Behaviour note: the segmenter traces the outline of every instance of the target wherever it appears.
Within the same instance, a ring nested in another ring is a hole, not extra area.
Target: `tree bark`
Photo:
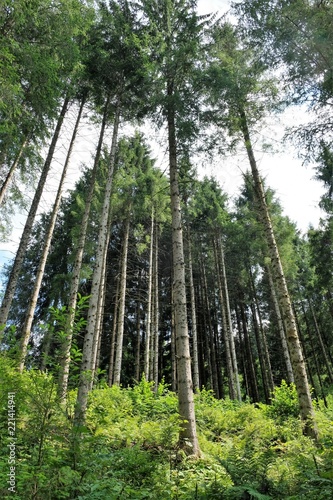
[[[260,399],[258,389],[252,351],[250,339],[247,327],[247,323],[245,311],[243,302],[241,301],[239,302],[242,326],[243,331],[246,354],[245,361],[245,365],[247,369],[249,389],[249,394],[253,402],[259,402]]]
[[[173,290],[173,285],[171,285],[171,347],[170,345],[171,351],[171,388],[173,392],[177,392],[177,376],[176,347],[176,343],[175,322],[174,305]],[[173,283],[173,271],[172,269],[171,283]]]
[[[201,281],[201,289],[203,309],[203,332],[205,348],[205,356],[207,373],[206,384],[211,390],[214,390],[214,386],[212,368],[211,340],[211,332],[209,303],[207,289],[207,283],[205,267],[202,256],[200,259]]]
[[[127,276],[127,266],[128,248],[130,225],[130,213],[131,207],[129,207],[127,217],[125,223],[123,239],[122,260],[120,278],[120,289],[119,304],[118,319],[117,338],[115,358],[115,362],[113,384],[119,386],[121,377],[122,356],[123,346],[124,327],[125,307],[126,290]]]
[[[118,319],[119,304],[120,282],[120,274],[117,277],[117,282],[115,298],[114,309],[112,329],[111,338],[110,349],[109,366],[108,385],[111,387],[113,383],[114,371],[114,363],[116,340],[117,327]]]
[[[154,268],[154,293],[155,297],[154,302],[154,368],[153,372],[154,386],[154,391],[157,392],[159,379],[159,374],[158,370],[159,364],[159,271],[158,267],[159,255],[159,235],[158,224],[155,220],[155,245]]]
[[[228,286],[225,266],[225,262],[223,244],[221,236],[217,241],[217,248],[219,255],[219,260],[221,272],[221,276],[222,284],[224,287],[224,294],[226,312],[227,324],[229,329],[230,351],[232,361],[233,371],[234,384],[236,392],[236,398],[241,402],[241,394],[236,353],[233,332],[231,313],[230,307]]]
[[[260,311],[257,295],[254,278],[252,271],[251,266],[249,266],[249,271],[253,301],[251,305],[251,309],[253,317],[258,348],[259,357],[261,366],[261,363],[264,370],[263,376],[264,388],[266,402],[267,404],[271,401],[271,394],[274,388],[274,384],[270,360],[267,343],[266,336],[263,328]]]
[[[147,302],[146,325],[145,343],[144,364],[144,372],[146,380],[148,381],[151,368],[150,349],[151,351],[151,325],[152,321],[151,317],[152,313],[152,295],[153,273],[153,251],[154,229],[154,212],[152,208],[151,221],[150,237],[149,258],[148,281]]]
[[[256,342],[259,360],[259,365],[261,374],[263,391],[264,391],[265,401],[267,405],[270,401],[270,392],[267,375],[267,372],[264,358],[263,347],[260,336],[259,327],[257,319],[255,307],[253,303],[251,303],[250,308],[251,310],[253,327],[255,335]]]
[[[262,225],[267,242],[269,255],[271,262],[273,280],[276,286],[276,291],[279,304],[284,323],[286,327],[286,334],[290,357],[293,370],[300,408],[300,412],[301,418],[304,424],[304,433],[316,440],[318,439],[318,431],[315,422],[315,417],[311,397],[310,389],[306,372],[305,364],[297,332],[297,329],[291,303],[287,285],[269,213],[262,183],[257,166],[252,146],[244,108],[240,107],[239,111],[242,131],[254,182],[259,212],[259,220]]]
[[[141,343],[141,311],[140,307],[141,303],[140,298],[137,303],[136,318],[136,333],[137,337],[136,339],[135,360],[135,373],[134,378],[136,382],[139,382],[140,376],[140,365]]]
[[[89,187],[88,195],[86,200],[84,213],[81,222],[81,229],[79,239],[76,245],[76,253],[70,286],[68,306],[68,312],[65,329],[66,337],[65,341],[62,347],[62,351],[58,383],[58,392],[61,400],[65,401],[67,392],[70,363],[71,358],[70,353],[73,337],[73,331],[75,315],[82,263],[88,225],[91,206],[94,194],[96,179],[98,171],[102,147],[103,143],[109,108],[110,96],[108,96],[105,103],[101,127]]]
[[[33,225],[39,204],[50,168],[55,149],[60,133],[64,118],[68,108],[69,102],[69,97],[66,97],[63,104],[48,152],[35,194],[24,228],[16,255],[11,271],[0,310],[0,325],[6,325],[8,316],[24,258],[29,242]]]
[[[327,354],[327,351],[325,346],[323,340],[319,327],[315,313],[312,304],[311,300],[308,297],[308,302],[313,321],[315,327],[316,333],[325,363],[329,380],[332,385],[333,381],[333,373],[331,364]]]
[[[94,360],[93,356],[97,310],[98,306],[98,298],[102,276],[103,261],[104,251],[108,238],[109,229],[108,225],[110,208],[112,186],[119,124],[120,118],[120,102],[118,98],[116,106],[112,142],[109,157],[108,174],[106,182],[103,205],[99,229],[98,242],[96,254],[96,262],[92,280],[91,297],[89,303],[89,307],[87,321],[87,328],[84,340],[78,393],[75,411],[75,420],[78,424],[82,423],[85,419],[89,391],[91,384],[93,365]]]
[[[288,383],[294,383],[294,376],[291,364],[288,347],[286,339],[283,321],[281,316],[279,304],[277,299],[273,280],[270,268],[269,266],[266,266],[267,275],[269,280],[269,284],[274,307],[275,313],[277,319],[278,327],[279,332],[281,341],[283,357],[285,362],[287,373]]]
[[[300,301],[304,319],[305,320],[306,330],[314,359],[317,373],[319,381],[321,378],[321,373],[318,362],[315,350],[313,343],[313,340],[309,323],[305,310],[304,306],[303,301]],[[292,304],[295,319],[298,333],[303,353],[304,353],[305,360],[311,359],[308,354],[307,343],[305,340],[301,327],[298,316],[297,311],[294,304]],[[306,366],[309,379],[315,395],[315,398],[318,399],[316,391],[316,387],[315,385],[311,367],[308,365]]]
[[[20,352],[19,371],[23,372],[29,339],[38,298],[44,274],[46,264],[50,249],[55,226],[62,197],[64,184],[66,177],[71,156],[83,110],[85,102],[85,98],[83,98],[81,102],[78,114],[72,135],[63,169],[50,219],[49,225],[46,233],[44,245],[36,274],[34,285],[28,306],[22,331],[21,338]]]
[[[191,235],[189,226],[187,230],[188,242],[188,262],[189,272],[188,270],[190,289],[191,311],[192,339],[192,352],[193,374],[193,387],[195,392],[200,387],[199,376],[198,349],[197,322],[196,316],[195,293],[193,276],[193,272],[191,240]]]
[[[231,400],[238,399],[237,390],[235,382],[234,369],[231,353],[231,342],[230,338],[232,331],[230,333],[230,326],[227,319],[224,292],[224,288],[221,277],[219,258],[218,254],[217,243],[215,238],[213,238],[214,258],[215,261],[216,275],[218,286],[218,291],[220,303],[220,308],[222,320],[222,329],[224,342],[226,361],[227,372],[228,376],[229,394]]]
[[[181,210],[178,178],[177,159],[176,133],[175,120],[175,105],[173,101],[173,83],[168,80],[167,87],[167,95],[169,100],[167,108],[168,135],[169,153],[170,181],[172,224],[173,271],[173,293],[175,321],[177,359],[179,413],[184,423],[181,429],[179,439],[182,446],[186,449],[191,448],[192,455],[199,455],[200,451],[197,437],[194,404],[190,354],[187,317],[185,273],[185,268],[183,244],[183,236]]]

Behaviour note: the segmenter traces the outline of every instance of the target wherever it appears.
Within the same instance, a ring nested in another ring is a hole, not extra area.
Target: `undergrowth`
[[[1,388],[0,431],[2,435],[0,453],[0,497],[5,499],[26,500],[50,500],[73,499],[83,500],[170,499],[301,499],[325,500],[333,497],[333,396],[327,396],[328,409],[320,402],[316,404],[316,418],[321,440],[317,446],[308,438],[303,436],[298,414],[295,388],[284,383],[276,389],[270,406],[236,402],[215,399],[210,391],[203,390],[195,395],[197,424],[202,455],[200,459],[185,456],[177,446],[178,431],[182,423],[177,412],[177,397],[161,383],[156,394],[152,391],[152,385],[144,380],[132,388],[108,387],[102,384],[91,392],[85,426],[78,429],[74,425],[73,418],[75,391],[69,393],[66,409],[59,404],[53,376],[32,370],[19,375],[6,359],[0,358]],[[8,433],[8,392],[15,392],[15,442]],[[15,444],[15,492],[8,491],[10,445]]]

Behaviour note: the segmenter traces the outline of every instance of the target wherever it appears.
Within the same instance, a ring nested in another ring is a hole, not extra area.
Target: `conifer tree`
[[[235,136],[240,133],[247,154],[252,174],[259,220],[266,240],[268,255],[270,260],[274,282],[283,320],[286,327],[286,334],[299,400],[301,417],[304,423],[304,432],[313,438],[317,438],[317,431],[314,420],[314,413],[304,359],[300,344],[293,310],[285,276],[269,212],[265,193],[252,146],[250,127],[262,117],[265,111],[265,100],[270,105],[275,92],[271,82],[264,79],[262,75],[264,69],[261,63],[251,57],[251,52],[240,49],[236,34],[231,26],[225,24],[217,34],[215,58],[208,71],[208,77],[211,83],[213,103],[221,105],[220,113],[216,112],[216,121],[227,126],[229,133]],[[254,99],[259,95],[263,96],[261,102]]]
[[[196,2],[192,0],[164,0],[158,4],[152,0],[143,0],[141,4],[149,26],[149,32],[154,35],[152,50],[153,67],[152,72],[156,79],[152,83],[151,98],[156,109],[161,110],[164,121],[167,127],[168,139],[172,226],[173,258],[173,304],[175,323],[177,361],[179,407],[180,415],[185,421],[179,440],[186,448],[186,442],[190,444],[189,451],[195,455],[199,455],[199,447],[196,434],[191,367],[187,319],[184,252],[183,245],[183,234],[179,185],[178,155],[176,151],[194,138],[196,126],[193,118],[197,105],[194,89],[189,87],[191,78],[200,49],[201,38],[204,30],[204,21],[199,19],[195,11]]]

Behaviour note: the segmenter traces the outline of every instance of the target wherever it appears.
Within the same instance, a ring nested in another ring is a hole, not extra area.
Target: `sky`
[[[285,126],[291,126],[305,121],[308,112],[299,108],[288,109],[282,116],[273,118],[263,126],[258,137],[254,140],[256,157],[261,174],[266,180],[266,184],[276,192],[286,215],[296,222],[298,227],[302,232],[306,231],[310,224],[317,226],[320,218],[323,214],[317,205],[323,190],[322,185],[313,179],[314,173],[313,166],[303,166],[301,160],[297,158],[297,152],[281,142]],[[230,197],[237,196],[242,180],[242,172],[248,169],[248,161],[243,151],[238,154],[216,159],[213,164],[197,165],[199,175],[215,176]],[[79,165],[83,162],[91,165],[91,155],[95,149],[97,132],[93,125],[88,125],[87,116],[79,131],[79,139],[74,150],[66,184],[67,189],[71,187],[80,174]],[[13,231],[7,243],[0,242],[0,266],[13,258],[22,231],[27,213],[16,214],[13,220]],[[48,179],[47,188],[43,196],[39,212],[47,210],[50,206],[55,197],[57,181],[64,158],[65,145],[61,145],[58,149],[52,172]],[[217,12],[222,15],[228,10],[229,0],[198,0],[198,14]],[[158,158],[157,164],[163,170],[167,170],[167,152],[165,146],[155,143],[153,150],[154,155]],[[69,134],[75,119],[75,110],[72,110],[66,124],[64,135]],[[259,144],[263,142],[271,143],[278,152],[274,154],[262,151]],[[167,139],[165,134],[150,133],[147,139]],[[32,198],[33,189],[29,194]]]
[[[307,110],[296,107],[289,109],[279,117],[271,119],[270,123],[263,127],[258,138],[258,143],[264,142],[272,144],[278,153],[273,154],[266,152],[262,152],[260,147],[255,149],[256,158],[261,174],[266,180],[267,185],[274,190],[284,210],[284,214],[289,216],[297,225],[302,232],[306,232],[310,224],[317,227],[320,217],[324,216],[318,205],[320,198],[324,191],[322,184],[314,180],[314,165],[304,166],[297,156],[297,151],[290,146],[282,143],[282,137],[286,126],[293,126],[306,122],[309,116]],[[248,168],[247,161],[244,153],[218,162],[209,169],[211,175],[215,175],[230,196],[236,195],[242,180],[242,172]],[[200,14],[206,14],[212,12],[223,14],[229,9],[230,4],[229,0],[198,0],[198,10]]]

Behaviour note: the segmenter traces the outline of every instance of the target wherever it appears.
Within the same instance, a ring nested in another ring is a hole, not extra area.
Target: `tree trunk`
[[[115,298],[114,309],[112,329],[110,347],[109,370],[108,380],[108,384],[110,387],[113,385],[114,369],[114,360],[116,341],[117,326],[118,320],[119,303],[120,283],[120,274],[117,277],[117,282]]]
[[[315,313],[310,299],[308,298],[308,302],[309,306],[316,332],[316,334],[322,353],[323,358],[325,362],[327,372],[329,380],[332,385],[333,382],[333,373],[330,361],[327,354],[327,350],[324,344],[322,336],[319,327]]]
[[[216,366],[218,382],[219,391],[219,397],[224,400],[225,397],[223,379],[221,353],[221,345],[218,327],[218,317],[217,319],[218,304],[216,303],[214,310],[213,330],[215,343],[216,347],[216,360],[217,364]]]
[[[56,197],[52,211],[49,225],[45,237],[44,245],[36,274],[35,282],[28,306],[22,331],[20,351],[19,372],[23,372],[29,339],[38,298],[44,274],[45,268],[51,245],[54,230],[62,197],[64,184],[66,177],[71,155],[75,141],[85,102],[85,98],[83,98],[80,105],[79,111],[73,131],[62,173],[58,188]]]
[[[224,293],[224,287],[222,282],[220,268],[218,252],[216,239],[213,237],[214,258],[215,262],[216,274],[220,304],[220,308],[222,320],[222,329],[224,342],[226,361],[227,372],[228,376],[229,394],[231,400],[238,399],[237,391],[235,382],[234,369],[231,353],[231,342],[230,337],[232,333],[230,330],[230,326],[227,319]]]
[[[21,158],[24,151],[29,141],[30,137],[28,135],[24,140],[18,153],[10,168],[4,181],[0,189],[0,205],[2,204],[7,190],[12,178]]]
[[[171,351],[171,388],[173,392],[177,392],[177,372],[176,351],[176,345],[175,322],[174,305],[173,290],[173,285],[171,285],[171,347],[170,345]],[[171,283],[173,283],[173,271],[172,269]]]
[[[107,256],[110,239],[111,223],[112,218],[110,209],[109,215],[108,224],[107,223],[108,231],[107,238],[105,244],[101,270],[101,278],[97,309],[96,318],[96,323],[95,328],[93,346],[94,344],[93,359],[93,367],[92,380],[94,380],[94,376],[99,367],[100,359],[101,341],[103,325],[104,311],[105,300],[106,290],[107,268]]]
[[[168,130],[169,158],[172,223],[173,272],[173,303],[175,318],[176,347],[177,355],[178,389],[179,412],[181,418],[184,422],[179,437],[180,443],[185,449],[191,447],[191,453],[194,455],[199,455],[200,451],[197,438],[191,368],[191,363],[187,319],[185,271],[181,210],[178,178],[177,159],[176,133],[175,120],[175,105],[173,101],[173,83],[169,81],[167,85],[167,93],[169,100],[167,112]]]
[[[267,275],[269,280],[269,284],[275,312],[278,324],[278,328],[281,340],[283,357],[285,362],[287,373],[288,383],[294,383],[294,377],[290,359],[289,352],[284,329],[283,321],[281,316],[279,304],[276,295],[274,284],[269,266],[266,266]]]
[[[236,316],[237,327],[239,336],[240,354],[240,361],[243,373],[244,384],[245,388],[245,396],[246,394],[249,398],[250,396],[250,389],[247,370],[246,363],[246,352],[245,341],[242,337],[242,333],[241,320],[240,313],[238,309],[237,303],[235,302],[234,308]]]
[[[126,291],[127,273],[127,266],[128,248],[130,225],[130,213],[131,207],[129,207],[128,212],[127,218],[125,222],[123,240],[122,259],[120,279],[120,287],[119,306],[118,317],[117,340],[115,358],[115,363],[113,383],[115,385],[120,385],[121,374],[122,358],[123,344],[124,328],[125,306]]]
[[[260,371],[261,373],[262,383],[265,399],[267,405],[270,401],[270,391],[268,382],[267,373],[264,357],[262,344],[260,336],[259,327],[257,319],[255,307],[252,302],[250,306],[252,317],[253,327],[255,335],[256,342],[259,360]]]
[[[311,397],[310,389],[306,372],[305,365],[299,340],[296,325],[289,294],[275,237],[267,205],[264,191],[254,155],[247,123],[246,115],[244,109],[240,108],[239,112],[241,120],[241,127],[254,181],[255,189],[258,203],[259,215],[259,219],[263,227],[268,247],[269,255],[271,262],[273,280],[276,287],[277,296],[281,312],[286,329],[286,334],[292,367],[295,379],[295,383],[299,401],[301,418],[304,424],[304,433],[314,439],[318,439],[318,431],[314,419],[315,417]]]
[[[243,302],[241,301],[239,302],[242,326],[243,331],[246,354],[245,361],[245,365],[247,369],[249,389],[249,394],[253,402],[259,402],[260,399],[258,389],[255,370],[254,366],[252,350],[251,345],[250,338],[248,333],[246,316]]]
[[[266,336],[263,327],[261,317],[260,309],[258,301],[254,278],[252,271],[251,266],[249,266],[249,271],[253,301],[251,308],[255,326],[257,329],[256,337],[257,339],[257,343],[259,342],[258,348],[259,358],[263,361],[264,375],[263,381],[265,382],[265,394],[266,402],[269,403],[271,399],[271,394],[274,388],[274,384],[270,360],[267,343]]]
[[[151,317],[152,311],[152,300],[153,266],[153,256],[154,216],[154,212],[152,208],[150,238],[149,257],[148,281],[147,302],[146,325],[145,343],[144,364],[144,372],[146,380],[148,381],[151,367],[150,359],[151,341],[151,325],[152,321]]]
[[[232,362],[233,368],[233,372],[234,384],[236,391],[236,396],[239,401],[241,401],[241,394],[236,353],[233,332],[231,313],[230,307],[228,286],[225,265],[225,260],[224,255],[223,244],[221,236],[217,241],[217,248],[219,255],[219,260],[221,272],[221,278],[224,289],[225,308],[228,328],[229,328],[230,351]]]
[[[315,365],[315,368],[317,375],[321,391],[321,395],[324,401],[325,406],[328,407],[323,386],[322,380],[321,373],[316,352],[314,345],[309,323],[306,313],[303,301],[301,299],[301,307],[305,323],[307,333],[313,357]],[[305,359],[310,359],[308,355],[307,349],[305,347],[304,337],[302,335],[299,321],[297,311],[293,303],[293,308],[296,322],[301,342],[303,347]],[[311,369],[308,365],[307,367],[310,381],[316,399],[318,400],[318,396]]]
[[[195,298],[195,293],[193,277],[192,253],[191,244],[191,236],[189,226],[187,230],[188,240],[188,262],[189,272],[188,270],[189,278],[190,289],[191,311],[192,339],[192,352],[193,374],[193,385],[194,391],[200,388],[199,375],[198,350],[197,325],[196,313]]]
[[[140,365],[141,343],[141,311],[140,307],[141,303],[140,298],[137,303],[136,318],[136,332],[137,336],[136,340],[135,359],[135,373],[134,378],[136,382],[139,382],[140,376]],[[140,289],[140,284],[139,287]]]
[[[201,289],[203,309],[203,330],[205,349],[205,356],[207,372],[207,376],[205,385],[209,388],[213,390],[214,388],[212,369],[211,341],[211,326],[209,322],[210,318],[209,303],[207,290],[207,286],[206,273],[202,256],[200,260],[201,280]]]
[[[119,99],[116,105],[115,116],[111,148],[109,156],[108,174],[105,188],[104,199],[99,229],[98,241],[96,255],[96,262],[92,280],[91,295],[89,306],[87,321],[87,328],[83,346],[81,369],[78,393],[75,411],[75,421],[80,424],[84,421],[86,412],[89,390],[91,383],[94,358],[93,360],[96,320],[98,304],[98,298],[102,276],[104,250],[108,239],[109,227],[108,227],[113,177],[120,116],[120,104]]]
[[[158,224],[159,223],[155,222],[155,247],[154,270],[154,292],[155,296],[154,303],[154,363],[153,377],[154,383],[154,391],[157,392],[158,386],[158,382],[159,374],[158,370],[159,362],[159,275],[158,271],[159,249],[159,237]]]
[[[67,112],[69,101],[69,97],[66,97],[63,104],[58,120],[44,165],[30,210],[24,228],[16,255],[11,271],[0,310],[0,325],[6,325],[9,312],[14,295],[22,265],[27,248],[29,243],[31,232],[39,204],[50,168],[55,149],[66,112]]]
[[[95,334],[94,332],[95,338],[93,344],[94,344],[93,361],[93,370],[92,379],[95,380],[95,375],[98,370],[100,363],[100,359],[101,343],[103,331],[103,326],[104,310],[106,290],[106,271],[107,251],[109,243],[109,236],[108,238],[104,253],[103,260],[102,279],[100,285],[99,297],[97,310],[96,321]]]
[[[84,213],[81,222],[81,229],[79,239],[76,245],[76,253],[70,286],[68,306],[68,312],[65,329],[66,337],[64,343],[61,348],[62,351],[58,383],[58,390],[61,401],[65,401],[67,392],[70,363],[70,352],[72,344],[75,315],[82,263],[90,212],[92,202],[95,188],[95,184],[99,166],[101,152],[103,143],[109,108],[110,97],[108,97],[105,104],[104,109],[102,122],[91,176],[88,194],[86,200]]]
[[[318,362],[314,346],[310,327],[306,312],[305,311],[303,301],[300,301],[304,319],[305,321],[306,330],[314,359],[317,373],[318,379],[321,379],[321,373]],[[310,359],[307,348],[307,343],[305,340],[299,321],[297,312],[294,304],[292,304],[295,319],[299,337],[300,339],[302,350],[304,354],[305,360]],[[307,370],[311,385],[313,389],[316,400],[318,397],[316,391],[316,387],[314,381],[311,367],[307,364]]]
[[[221,239],[218,243],[218,247],[220,251],[220,260],[222,275],[221,273],[222,282],[224,286],[224,294],[227,320],[229,327],[230,348],[233,367],[233,372],[235,383],[237,398],[241,402],[241,394],[240,385],[236,352],[234,339],[230,306],[228,286],[225,267],[225,261],[224,256],[223,245]]]

